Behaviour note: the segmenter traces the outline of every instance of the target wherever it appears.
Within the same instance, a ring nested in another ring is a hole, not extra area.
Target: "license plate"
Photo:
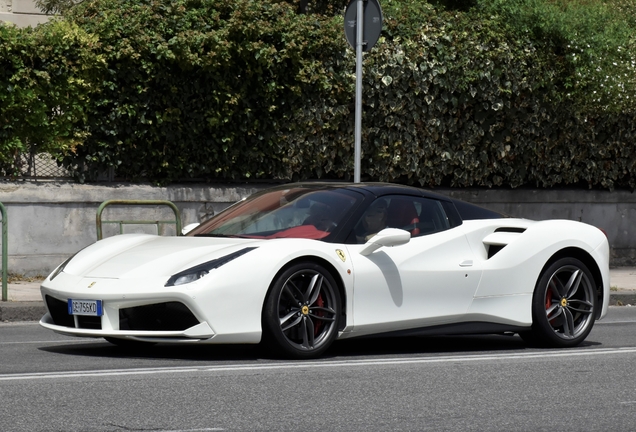
[[[102,300],[90,300],[68,299],[68,311],[69,315],[96,316],[103,316]]]

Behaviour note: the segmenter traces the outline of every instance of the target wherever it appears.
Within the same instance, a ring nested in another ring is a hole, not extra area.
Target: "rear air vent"
[[[502,250],[505,247],[502,245],[492,245],[488,246],[488,259],[492,258],[495,254]]]
[[[501,227],[496,229],[493,233],[486,236],[483,240],[484,245],[487,251],[488,259],[490,259],[504,248],[517,239],[525,230],[525,228],[513,227]]]
[[[524,228],[512,227],[502,227],[496,229],[495,232],[504,232],[517,233],[521,233],[525,232],[526,229]]]

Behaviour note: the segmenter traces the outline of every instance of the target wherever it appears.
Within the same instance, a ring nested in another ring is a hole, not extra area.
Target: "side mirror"
[[[402,245],[407,243],[410,241],[411,235],[409,232],[401,229],[393,228],[386,228],[375,235],[365,244],[363,249],[360,252],[361,255],[369,255],[381,247],[390,247]]]
[[[191,231],[200,225],[199,223],[191,223],[182,228],[182,235],[184,235]]]

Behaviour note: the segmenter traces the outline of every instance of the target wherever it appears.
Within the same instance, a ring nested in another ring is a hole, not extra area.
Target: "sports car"
[[[47,311],[39,323],[44,327],[65,335],[105,339],[119,345],[154,343],[262,344],[279,356],[310,359],[322,355],[335,340],[374,335],[519,334],[526,342],[553,347],[578,346],[609,309],[609,244],[602,230],[580,222],[564,220],[535,221],[513,218],[461,201],[418,188],[380,183],[306,183],[280,185],[243,199],[182,236],[168,237],[144,234],[123,234],[104,239],[83,249],[56,268],[40,286]]]

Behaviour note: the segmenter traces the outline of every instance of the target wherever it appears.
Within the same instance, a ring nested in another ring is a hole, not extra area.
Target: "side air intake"
[[[516,239],[525,231],[525,228],[511,227],[501,227],[496,229],[493,233],[485,237],[483,241],[485,247],[488,253],[488,259],[491,258]]]

